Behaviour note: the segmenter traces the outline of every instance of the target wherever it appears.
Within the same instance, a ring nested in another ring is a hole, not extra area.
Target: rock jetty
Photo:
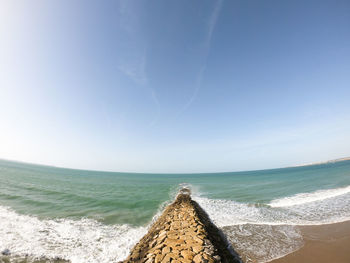
[[[221,231],[213,224],[204,210],[194,201],[190,198],[190,190],[186,188],[181,190],[174,202],[165,208],[164,212],[150,228],[148,232],[135,246],[131,251],[130,255],[123,263],[180,263],[200,263],[205,262],[212,263],[216,262],[229,263],[237,263],[242,261],[229,244]]]

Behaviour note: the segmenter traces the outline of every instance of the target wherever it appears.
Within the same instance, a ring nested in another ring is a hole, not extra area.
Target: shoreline
[[[350,221],[346,221],[344,222],[320,225],[298,226],[303,238],[304,244],[301,248],[280,258],[267,262],[270,263],[294,263],[298,262],[319,263],[326,263],[330,262],[335,263],[346,263],[350,262],[350,255],[349,251],[350,245]]]
[[[344,222],[319,225],[310,225],[296,226],[302,236],[304,244],[298,249],[281,257],[268,261],[256,258],[245,262],[255,262],[260,263],[264,262],[269,263],[294,263],[298,262],[319,263],[346,263],[350,262],[350,255],[349,251],[350,245],[350,220]],[[0,262],[28,262],[43,263],[54,262],[61,263],[70,261],[58,258],[51,259],[47,258],[34,259],[29,257],[18,257],[15,255],[5,256],[0,254]],[[134,262],[136,261],[131,261],[125,260],[125,262]],[[243,260],[245,256],[241,254]],[[244,251],[236,251],[240,253]],[[151,239],[154,239],[153,234]]]

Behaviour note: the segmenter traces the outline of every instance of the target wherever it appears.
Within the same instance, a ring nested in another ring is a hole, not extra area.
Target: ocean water
[[[134,174],[76,170],[20,163],[0,160],[0,250],[9,249],[13,255],[37,257],[60,257],[76,262],[117,262],[125,258],[132,247],[147,231],[147,227],[159,216],[165,205],[172,201],[180,189],[184,186],[191,187],[192,196],[207,212],[216,225],[220,227],[233,245],[247,262],[265,262],[292,252],[304,244],[297,226],[327,224],[350,220],[350,161],[346,161],[301,167],[245,172],[194,174]]]

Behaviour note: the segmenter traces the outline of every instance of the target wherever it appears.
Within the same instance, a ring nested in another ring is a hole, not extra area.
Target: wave
[[[324,200],[326,199],[335,197],[349,193],[350,193],[350,186],[346,186],[348,187],[338,188],[334,189],[320,190],[310,193],[302,193],[291,196],[278,199],[271,201],[269,205],[272,207],[286,207],[304,204],[312,202]]]
[[[326,190],[300,194],[287,198],[273,201],[281,205],[262,204],[253,204],[241,203],[231,200],[210,199],[201,195],[196,195],[192,198],[197,201],[209,215],[212,221],[223,230],[228,239],[246,262],[268,262],[274,259],[282,257],[299,249],[303,244],[303,239],[298,227],[301,225],[317,225],[335,223],[350,220],[350,194],[349,187],[338,189]]]
[[[147,231],[147,227],[134,227],[127,225],[104,225],[94,220],[88,219],[83,219],[75,221],[67,219],[53,220],[41,220],[33,216],[21,215],[9,208],[0,206],[0,220],[1,224],[0,231],[0,250],[9,249],[13,255],[22,256],[29,255],[35,258],[45,257],[50,258],[60,257],[75,263],[92,262],[99,262],[103,263],[112,262],[117,262],[124,259],[128,254],[130,250]]]
[[[241,203],[231,200],[211,199],[197,195],[193,197],[207,212],[212,220],[220,227],[236,225],[249,224],[282,225],[315,225],[335,223],[350,220],[350,191],[347,191],[350,187],[346,187],[341,190],[337,189],[329,190],[325,190],[328,194],[322,200],[319,195],[320,191],[309,194],[300,194],[296,197],[293,205],[289,206],[277,206]],[[311,198],[304,200],[301,196],[311,195]]]
[[[222,230],[235,249],[238,252],[245,262],[268,262],[274,259],[282,257],[295,251],[302,247],[304,243],[300,230],[296,226],[282,225],[277,225],[273,226],[269,225],[256,225],[247,224],[241,225],[223,227]]]
[[[188,184],[181,184],[169,193],[170,199],[162,204],[151,223],[157,219],[166,205],[175,197],[179,190],[184,187],[191,189],[193,199],[198,202],[207,213],[215,224],[222,229],[235,248],[247,259],[257,262],[265,262],[285,255],[298,249],[303,243],[301,234],[296,225],[314,225],[340,222],[350,220],[350,186],[343,188],[319,191],[297,195],[272,201],[269,205],[240,203],[232,200],[209,199],[200,192],[198,187]],[[51,258],[58,257],[69,260],[74,263],[97,262],[105,263],[110,262],[118,262],[126,258],[130,250],[147,231],[147,227],[135,227],[128,225],[106,225],[91,219],[72,220],[68,219],[59,219],[55,220],[41,219],[34,216],[22,215],[7,207],[0,206],[0,251],[7,248],[11,251],[13,255],[24,256],[28,254],[36,258],[46,257]]]

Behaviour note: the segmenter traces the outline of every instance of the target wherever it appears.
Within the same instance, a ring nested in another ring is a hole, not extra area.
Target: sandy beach
[[[350,263],[350,221],[345,222],[327,225],[313,226],[304,226],[300,227],[305,243],[303,247],[296,251],[282,258],[271,261],[269,263],[294,263],[298,262],[317,263]]]

